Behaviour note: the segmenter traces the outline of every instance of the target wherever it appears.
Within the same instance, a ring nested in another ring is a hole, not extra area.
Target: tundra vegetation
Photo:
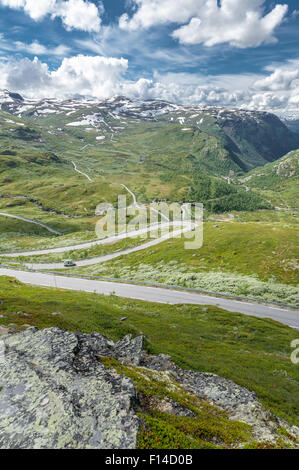
[[[148,204],[153,201],[180,202],[200,202],[204,204],[204,246],[199,250],[184,250],[184,240],[170,240],[148,249],[96,265],[69,269],[69,273],[134,279],[139,281],[157,282],[298,305],[298,206],[298,140],[274,115],[246,111],[174,107],[168,103],[148,102],[135,104],[121,97],[112,102],[82,104],[75,101],[51,104],[53,113],[41,113],[45,106],[42,101],[21,113],[22,102],[4,103],[0,112],[0,211],[44,223],[61,234],[57,236],[41,226],[0,215],[0,263],[53,262],[71,258],[76,261],[117,251],[143,243],[139,238],[130,238],[114,244],[56,254],[5,259],[5,253],[63,247],[95,240],[96,208],[99,203],[117,204],[118,195],[126,195],[129,205],[134,202],[125,185],[135,194],[138,202]],[[88,333],[96,331],[116,341],[129,332],[135,336],[142,333],[147,337],[147,352],[169,354],[181,368],[218,374],[254,391],[265,407],[291,424],[298,424],[298,367],[290,362],[290,344],[298,335],[295,330],[273,321],[229,313],[216,307],[170,306],[83,293],[57,291],[27,286],[8,278],[0,277],[0,326],[19,331],[29,325],[41,328],[55,326]],[[187,448],[218,445],[212,439],[218,434],[224,444],[236,443],[249,432],[246,427],[229,423],[226,416],[217,414],[213,408],[194,408],[196,419],[143,412],[144,427],[139,435],[139,448],[169,447],[181,444]],[[106,365],[129,375],[141,393],[146,387],[138,369],[126,370],[118,363],[111,361]],[[152,379],[150,392],[167,393]],[[252,443],[250,447],[263,448],[268,444]],[[203,444],[202,431],[210,436]],[[75,172],[73,162],[82,173]],[[289,433],[281,428],[282,437]]]
[[[25,325],[36,326],[40,329],[55,326],[70,330],[89,333],[96,331],[114,340],[118,340],[127,334],[137,335],[142,333],[147,337],[146,350],[153,354],[169,354],[178,365],[185,369],[214,373],[229,379],[255,392],[265,407],[291,424],[298,424],[298,385],[299,377],[298,367],[290,361],[291,343],[298,335],[296,330],[269,319],[261,319],[230,312],[211,306],[200,306],[182,305],[174,306],[123,299],[112,295],[108,297],[80,292],[56,291],[54,297],[52,289],[27,286],[13,279],[1,277],[0,282],[0,325],[18,330],[25,329]],[[120,321],[126,316],[126,321]]]

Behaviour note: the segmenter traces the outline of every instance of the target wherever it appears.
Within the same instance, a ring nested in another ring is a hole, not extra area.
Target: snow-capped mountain
[[[54,99],[29,100],[15,93],[3,89],[0,93],[0,108],[12,117],[3,116],[3,120],[14,119],[17,127],[25,123],[29,127],[34,126],[38,136],[47,134],[60,139],[76,139],[82,142],[82,148],[95,145],[101,146],[121,141],[128,134],[132,135],[148,133],[156,126],[160,133],[159,140],[163,146],[163,152],[166,153],[173,138],[185,135],[185,150],[191,152],[197,140],[199,146],[194,148],[195,153],[203,146],[210,149],[204,161],[216,158],[217,163],[211,162],[212,167],[219,166],[228,172],[230,166],[225,159],[231,159],[233,168],[247,170],[274,160],[299,147],[298,139],[275,114],[239,109],[230,109],[218,107],[194,106],[185,106],[157,100],[134,100],[121,96],[105,100],[97,100],[89,98],[60,100]],[[133,138],[136,147],[136,137]],[[57,141],[52,145],[57,146]]]
[[[280,121],[284,122],[291,131],[297,134],[299,134],[299,109],[297,110],[289,111],[285,113],[278,114],[278,117],[282,120]]]
[[[44,116],[53,114],[71,116],[77,112],[91,108],[96,108],[98,117],[105,113],[111,113],[111,117],[116,119],[129,118],[144,120],[156,120],[168,114],[170,122],[177,122],[183,125],[195,122],[197,117],[201,119],[201,115],[209,116],[213,118],[220,124],[228,121],[237,119],[241,121],[249,120],[254,121],[258,124],[266,117],[271,116],[271,113],[238,109],[230,109],[221,107],[199,106],[185,106],[157,100],[132,100],[128,98],[120,96],[105,100],[85,99],[77,99],[59,100],[55,99],[29,100],[16,93],[13,93],[7,90],[0,90],[0,106],[2,110],[20,117],[25,116]],[[95,120],[94,119],[83,124],[87,124],[92,125]]]

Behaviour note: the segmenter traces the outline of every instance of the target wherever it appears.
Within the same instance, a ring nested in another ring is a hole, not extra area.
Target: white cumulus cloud
[[[49,13],[53,12],[56,6],[56,0],[25,0],[24,3],[24,7],[23,7],[26,13],[33,19],[37,21],[41,19]]]
[[[15,9],[23,9],[33,20],[38,21],[42,19],[47,15],[51,15],[53,19],[57,17],[61,19],[66,29],[76,29],[89,32],[100,32],[101,19],[100,16],[103,10],[102,3],[99,3],[99,8],[92,2],[85,0],[12,0],[0,0],[0,4]]]
[[[25,4],[25,0],[1,0],[1,2],[0,3],[5,6],[7,6],[11,8],[24,8]]]
[[[106,99],[118,95],[122,95],[135,99],[153,99],[170,101],[178,104],[234,107],[279,112],[285,112],[291,110],[298,110],[299,98],[299,83],[296,79],[292,82],[292,86],[287,86],[288,79],[283,89],[277,91],[273,89],[273,77],[287,76],[286,70],[294,72],[297,65],[296,60],[278,69],[267,70],[268,76],[254,75],[245,75],[195,76],[187,73],[181,74],[172,73],[164,75],[154,74],[153,79],[140,78],[135,81],[128,78],[128,60],[121,58],[77,55],[73,57],[63,59],[60,66],[55,70],[50,70],[47,64],[36,58],[32,61],[27,58],[18,60],[3,60],[0,64],[0,89],[5,88],[11,91],[18,92],[29,98],[68,98],[76,96],[87,96],[99,99]],[[30,47],[43,50],[43,46],[34,42]],[[24,47],[20,42],[19,47]],[[278,83],[282,83],[280,77]]]
[[[64,58],[59,68],[54,71],[50,71],[48,65],[41,62],[37,57],[32,61],[27,58],[11,62],[5,62],[0,65],[0,88],[6,88],[12,90],[18,91],[31,98],[42,98],[49,97],[64,98],[77,95],[92,96],[100,98],[107,98],[116,93],[120,90],[123,77],[127,70],[128,64],[127,60],[123,59],[108,58],[99,56],[94,57],[79,55],[71,58]]]
[[[203,4],[205,0],[133,0],[133,1],[138,9],[131,19],[127,14],[122,15],[120,19],[119,24],[122,29],[135,30],[141,28],[147,28],[159,24],[164,24],[173,22],[182,24],[187,21],[198,12],[198,8],[199,4]]]
[[[264,93],[259,93],[252,96],[249,102],[246,107],[253,110],[276,110],[286,108],[288,104],[288,95],[283,95],[279,96],[276,94],[269,92]]]
[[[270,43],[276,41],[273,35],[275,29],[282,21],[288,10],[288,5],[276,5],[274,9],[264,16],[263,9],[264,0],[245,0],[241,2],[238,0],[223,0],[220,8],[217,6],[217,2],[213,0],[208,0],[206,8],[202,8],[197,17],[192,18],[188,25],[183,26],[172,33],[174,37],[184,44],[198,44],[202,43],[208,46],[213,46],[217,44],[226,43],[239,48],[254,47],[258,46],[263,43]]]
[[[298,106],[299,102],[299,59],[294,59],[286,62],[286,63],[275,66],[269,66],[265,68],[266,72],[271,73],[255,81],[251,87],[251,91],[253,94],[250,105],[253,109],[265,109],[269,108],[274,109],[284,109],[293,113],[299,115],[299,110]]]
[[[56,16],[61,17],[64,24],[67,29],[71,29],[73,28],[89,32],[99,32],[100,28],[101,20],[99,15],[103,10],[103,6],[99,10],[94,3],[83,1],[85,0],[70,0],[65,2],[57,2],[57,11],[51,16]]]
[[[262,90],[269,91],[289,90],[292,86],[295,80],[299,79],[299,66],[297,70],[288,70],[278,69],[274,71],[271,75],[265,78],[259,80],[254,83],[254,88]]]
[[[161,24],[174,23],[184,25],[174,31],[172,36],[183,44],[204,44],[208,46],[224,43],[228,43],[233,46],[242,48],[258,46],[263,43],[275,42],[274,32],[276,27],[280,25],[288,10],[288,6],[284,4],[277,4],[269,13],[265,14],[265,0],[222,0],[220,6],[217,0],[132,0],[138,10],[130,17],[125,13],[119,20],[120,29],[133,30],[150,27]]]

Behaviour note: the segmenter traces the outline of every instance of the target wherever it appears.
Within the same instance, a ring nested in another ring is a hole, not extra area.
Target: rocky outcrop
[[[129,379],[105,369],[96,357],[103,347],[107,352],[112,345],[105,337],[83,335],[67,332],[57,328],[52,328],[40,331],[30,329],[22,333],[4,337],[5,351],[5,361],[0,367],[0,445],[2,449],[23,448],[39,449],[84,448],[118,449],[135,447],[138,428],[138,420],[132,407],[136,398],[134,386]]]
[[[155,409],[179,416],[193,416],[192,410],[188,410],[171,400],[153,396],[137,395],[133,384],[129,378],[116,372],[113,368],[107,369],[99,360],[104,357],[114,358],[124,365],[146,371],[157,371],[169,379],[171,386],[180,386],[193,395],[209,402],[226,411],[232,420],[242,421],[252,426],[254,438],[259,441],[276,442],[279,436],[277,432],[282,425],[291,435],[299,437],[299,428],[289,426],[274,416],[262,406],[255,394],[229,380],[215,375],[183,370],[176,366],[167,355],[151,356],[143,352],[143,337],[132,338],[130,335],[115,343],[104,336],[94,333],[90,335],[70,332],[57,328],[52,328],[39,331],[33,327],[24,332],[16,334],[8,334],[1,337],[4,355],[4,360],[0,361],[0,448],[37,448],[46,449],[77,448],[128,449],[136,447],[139,419],[136,414],[136,405]]]
[[[299,428],[294,426],[290,426],[284,421],[271,414],[260,402],[255,394],[245,388],[240,386],[229,380],[214,374],[203,373],[183,370],[176,366],[168,355],[151,356],[143,355],[143,365],[149,369],[170,372],[178,382],[182,384],[187,391],[197,396],[204,398],[229,414],[230,419],[240,421],[246,423],[252,427],[254,438],[258,441],[264,441],[273,443],[277,441],[277,431],[280,427],[284,427],[292,436],[299,438]]]

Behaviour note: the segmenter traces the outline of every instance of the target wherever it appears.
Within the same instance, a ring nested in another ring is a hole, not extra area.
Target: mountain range
[[[16,93],[3,90],[0,94],[0,174],[2,191],[12,193],[19,191],[19,182],[21,177],[25,196],[32,195],[43,204],[47,203],[50,208],[67,212],[70,208],[69,198],[73,200],[72,209],[77,213],[91,214],[97,202],[114,201],[117,193],[115,183],[129,182],[141,202],[157,199],[204,202],[208,210],[217,211],[268,208],[270,203],[251,185],[243,185],[242,181],[248,172],[279,159],[299,147],[299,137],[288,128],[278,117],[271,113],[215,107],[183,106],[163,101],[148,101],[133,100],[120,96],[109,100],[79,99],[59,100],[55,99],[29,100]],[[81,173],[82,184],[71,180],[78,168]],[[53,181],[57,186],[53,192]]]

